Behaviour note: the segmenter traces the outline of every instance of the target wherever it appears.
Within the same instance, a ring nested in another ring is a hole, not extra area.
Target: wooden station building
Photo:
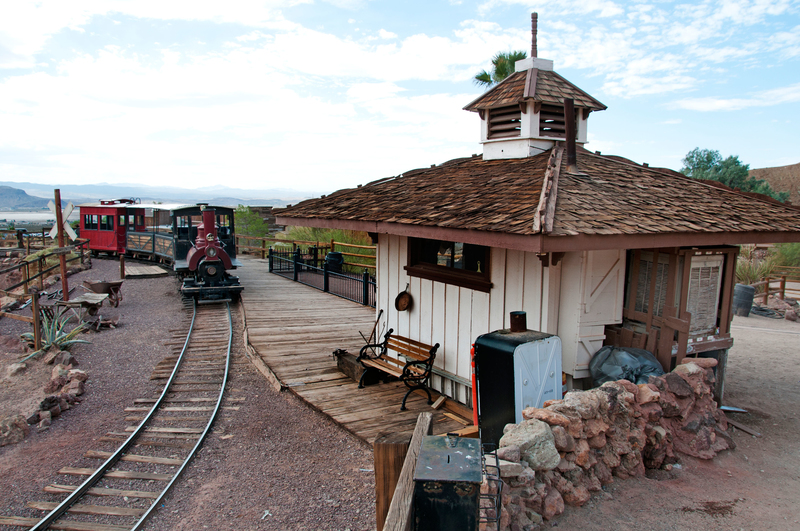
[[[532,57],[516,63],[516,72],[464,108],[478,115],[484,155],[452,160],[433,167],[413,170],[275,211],[279,223],[367,231],[377,242],[378,307],[384,327],[427,344],[440,343],[434,388],[471,406],[471,345],[480,334],[509,327],[509,311],[526,311],[528,328],[560,336],[562,343],[562,367],[569,387],[581,388],[586,382],[590,357],[605,344],[642,347],[653,352],[667,371],[686,355],[718,356],[724,371],[725,354],[732,344],[730,330],[738,244],[800,242],[800,210],[763,196],[746,195],[717,184],[694,180],[672,170],[655,168],[585,149],[589,116],[607,107],[556,73],[552,62],[536,57],[535,38]],[[393,301],[407,286],[414,302],[408,310],[398,312]]]

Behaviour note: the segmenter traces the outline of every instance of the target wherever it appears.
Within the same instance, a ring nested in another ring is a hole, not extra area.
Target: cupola
[[[532,45],[530,58],[515,62],[515,72],[469,104],[463,109],[479,113],[481,121],[481,140],[484,160],[522,158],[535,155],[552,148],[557,141],[566,139],[565,98],[574,100],[576,142],[584,145],[587,141],[587,123],[590,112],[604,110],[606,106],[562,77],[553,70],[553,61],[537,57],[537,13],[532,13]]]

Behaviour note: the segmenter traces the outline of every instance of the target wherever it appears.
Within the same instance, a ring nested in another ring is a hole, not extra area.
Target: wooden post
[[[23,285],[23,294],[28,296],[29,292],[30,269],[29,267],[30,263],[26,261],[24,264],[25,276],[25,281]]]
[[[119,271],[120,279],[125,279],[125,255],[121,253],[119,257],[120,263],[119,267]]]
[[[414,472],[418,455],[423,441],[423,437],[431,433],[432,419],[432,413],[428,412],[419,413],[417,422],[394,494],[393,494],[383,531],[404,531],[412,528],[413,510]]]
[[[61,202],[60,189],[55,189],[55,203],[57,230],[58,248],[64,248],[64,235],[62,214],[61,207]],[[62,301],[69,301],[69,291],[67,278],[66,255],[60,253],[59,257],[61,274],[62,296]]]
[[[26,246],[27,250],[26,254],[29,255],[30,253],[31,238],[29,235],[27,239],[26,237]]]
[[[18,247],[21,249],[24,249],[24,245],[23,230],[21,229],[17,229],[16,231],[16,235],[18,243]]]
[[[262,239],[261,244],[261,258],[262,260],[266,258],[266,239]]]
[[[377,529],[382,530],[385,523],[390,503],[400,476],[411,438],[411,433],[380,434],[375,440],[373,446],[375,480],[376,514]]]
[[[779,296],[781,300],[785,300],[786,280],[786,276],[782,274],[780,282],[780,292]]]
[[[32,311],[34,334],[34,350],[37,351],[41,348],[41,320],[39,304],[39,295],[38,291],[32,294],[32,306],[31,304]]]
[[[46,232],[44,228],[42,230],[42,247],[45,248],[46,248]]]
[[[44,267],[43,266],[43,258],[39,256],[38,263],[38,286],[40,291],[44,290],[43,279],[44,278],[43,271]]]
[[[335,243],[334,239],[331,239],[330,253],[335,251]]]

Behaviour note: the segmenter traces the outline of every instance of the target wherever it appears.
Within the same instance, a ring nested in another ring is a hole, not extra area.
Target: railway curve
[[[138,423],[115,435],[124,441],[114,452],[88,451],[86,456],[105,460],[98,469],[64,467],[58,473],[74,476],[88,476],[80,485],[52,484],[45,488],[45,492],[69,494],[61,503],[30,501],[28,507],[49,512],[42,519],[0,516],[0,525],[25,527],[32,530],[99,531],[135,531],[141,529],[148,517],[157,507],[201,446],[221,407],[230,368],[233,328],[229,303],[200,305],[193,301],[191,321],[180,353],[159,363],[151,375],[152,379],[166,378],[167,382],[158,399],[136,399],[134,406],[126,408],[126,421]],[[158,491],[151,488],[155,484],[163,486]]]

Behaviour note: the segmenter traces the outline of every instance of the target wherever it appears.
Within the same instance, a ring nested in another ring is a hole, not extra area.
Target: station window
[[[409,275],[468,288],[480,291],[489,292],[491,288],[489,269],[490,250],[488,247],[458,242],[413,238],[409,238],[408,249],[408,264],[405,269]]]

